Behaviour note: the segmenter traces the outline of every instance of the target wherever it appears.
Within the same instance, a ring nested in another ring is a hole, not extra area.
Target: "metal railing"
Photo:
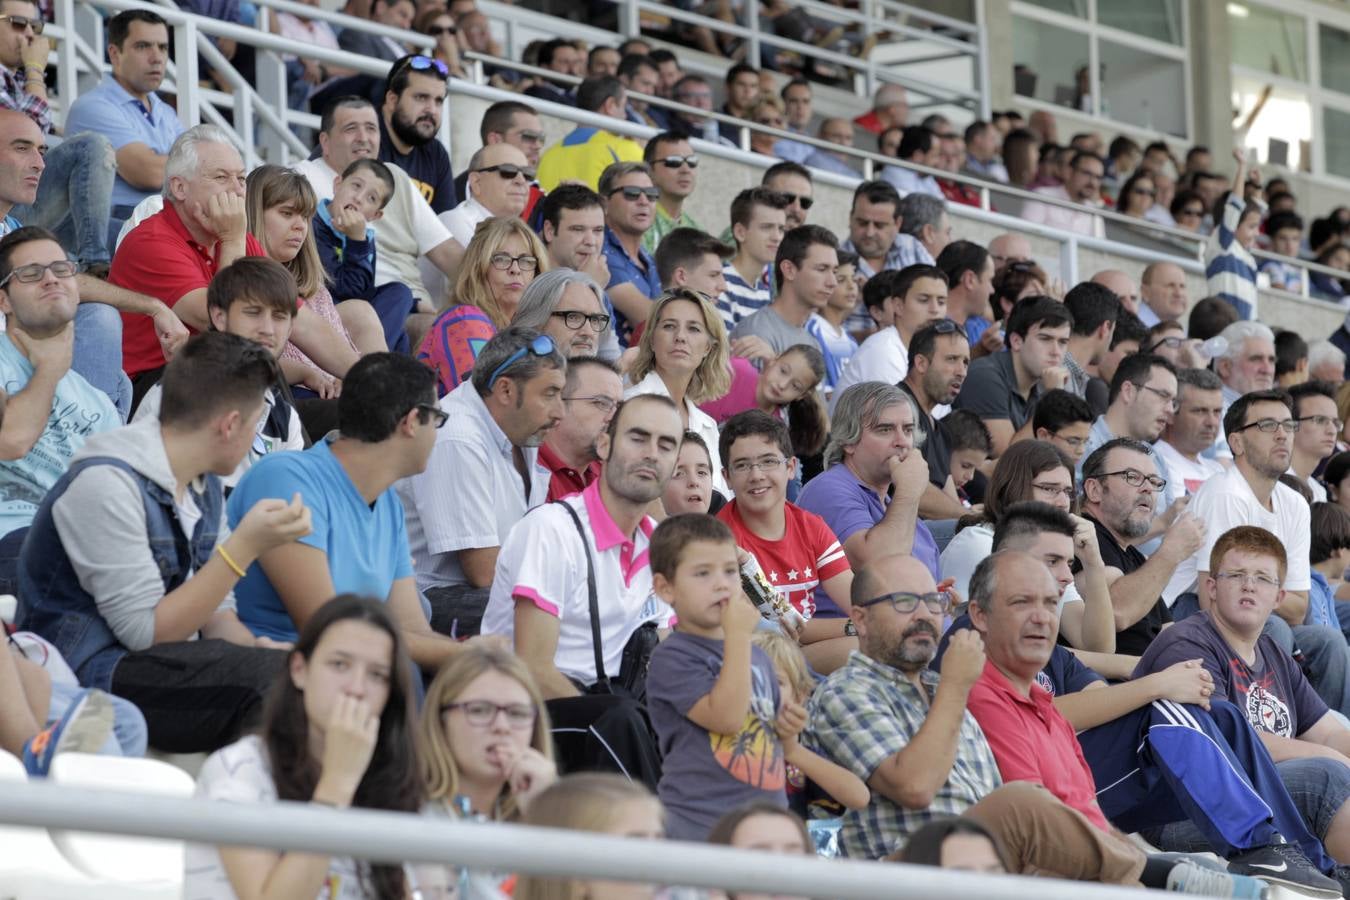
[[[1076,248],[1081,247],[1147,261],[1173,260],[1191,272],[1200,272],[1207,236],[995,182],[888,157],[874,151],[839,145],[810,136],[760,125],[715,111],[705,110],[655,96],[632,93],[633,98],[665,110],[732,125],[739,130],[739,149],[694,139],[701,153],[766,168],[778,160],[749,151],[751,131],[850,157],[860,164],[863,179],[874,177],[880,166],[895,166],[977,190],[980,207],[949,203],[949,213],[1049,238],[1061,244],[1061,277],[1072,284],[1077,278]],[[236,90],[234,94],[197,90],[179,91],[179,116],[188,126],[204,119],[226,126],[220,109],[231,110],[244,156],[252,165],[260,159],[285,164],[310,152],[291,132],[290,126],[318,127],[318,115],[289,109],[283,54],[300,54],[320,62],[381,78],[388,74],[389,62],[297,42],[266,31],[187,13],[167,5],[160,11],[170,23],[179,46],[199,46],[211,67],[219,69]],[[996,212],[995,196],[1065,208],[1175,244],[1177,253],[1167,253],[1165,247],[1140,248],[1121,240],[1105,240],[1044,227]],[[79,8],[119,10],[144,6],[137,0],[56,0],[57,33],[76,36],[87,66],[99,59],[89,48],[103,46],[101,18],[97,15],[77,16]],[[489,65],[571,86],[581,79],[510,60],[469,52],[464,55],[474,69],[472,81],[450,79],[449,93],[493,102],[520,98],[519,94],[486,86],[482,67]],[[654,128],[530,97],[528,101],[543,115],[645,140],[657,132]],[[288,0],[256,0],[261,9],[283,10],[410,41],[424,50],[433,39]],[[251,85],[233,69],[210,41],[211,37],[231,39],[257,48],[257,85]],[[79,54],[64,54],[58,61],[58,91],[63,98],[78,93]],[[174,70],[179,84],[195,84],[200,74],[196,54],[181,54]],[[1275,259],[1308,271],[1343,277],[1346,273],[1314,263],[1256,250],[1257,259]],[[859,179],[817,171],[816,180],[852,188]],[[442,116],[442,139],[448,143],[448,116]],[[255,134],[254,112],[265,126],[261,135]],[[1302,296],[1307,297],[1309,279],[1305,277]]]
[[[293,802],[253,805],[65,787],[47,781],[6,782],[0,824],[98,832],[210,844],[308,852],[388,863],[424,863],[561,878],[601,879],[848,900],[976,896],[993,900],[1125,900],[1147,896],[1139,889],[1020,876],[990,876],[920,866],[786,856],[687,843],[641,840],[526,826],[467,822],[407,814],[348,809],[341,811]]]

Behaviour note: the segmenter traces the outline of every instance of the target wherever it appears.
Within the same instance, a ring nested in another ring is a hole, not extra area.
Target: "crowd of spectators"
[[[825,222],[814,202],[814,171],[851,171],[849,157],[761,134],[751,149],[776,159],[758,184],[727,198],[721,222],[695,221],[701,159],[690,137],[722,141],[717,122],[670,116],[628,94],[667,96],[711,112],[712,86],[640,40],[587,53],[560,39],[536,47],[539,67],[584,76],[577,88],[535,79],[482,114],[481,144],[458,179],[438,135],[460,50],[492,50],[472,0],[432,6],[389,0],[347,12],[437,37],[432,56],[369,33],[278,16],[279,32],[389,60],[388,78],[329,95],[310,160],[248,169],[223,129],[181,126],[158,93],[169,57],[168,25],[150,9],[118,13],[107,28],[110,75],[71,106],[58,145],[40,76],[47,60],[36,6],[0,0],[0,314],[0,518],[0,589],[18,596],[17,631],[0,659],[0,745],[42,776],[56,752],[205,754],[198,796],[251,804],[288,800],[728,845],[1100,881],[1216,896],[1264,897],[1265,883],[1330,898],[1350,884],[1350,326],[1330,335],[1275,332],[1255,319],[1259,286],[1327,293],[1340,282],[1251,252],[1268,244],[1282,257],[1350,261],[1339,213],[1304,228],[1291,197],[1237,159],[1231,180],[1197,147],[1179,165],[1166,147],[1077,136],[1061,150],[1048,117],[1001,114],[959,132],[941,115],[911,125],[904,88],[885,84],[864,117],[824,119],[816,132],[845,147],[866,130],[895,162],[855,189],[846,218]],[[1093,206],[1208,236],[1206,297],[1168,260],[1059,284],[1016,232],[976,242],[948,213],[969,189],[910,164],[1042,193],[1014,210],[1022,219],[1086,235],[1113,236]],[[484,874],[240,848],[191,847],[187,856],[191,897],[429,897],[482,888]],[[744,60],[727,71],[724,113],[803,134],[815,123],[810,80],[765,93],[760,71]],[[580,125],[549,146],[535,98],[661,129],[644,141]],[[503,874],[485,880],[519,897],[600,896],[600,886]],[[294,59],[295,97],[355,77]],[[813,33],[783,10],[783,33]]]

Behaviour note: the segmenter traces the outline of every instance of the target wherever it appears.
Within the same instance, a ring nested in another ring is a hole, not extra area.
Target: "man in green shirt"
[[[653,224],[643,237],[643,248],[653,255],[663,237],[676,228],[685,227],[702,230],[700,225],[684,211],[683,204],[696,188],[699,158],[694,154],[688,138],[677,132],[663,132],[653,137],[645,147],[644,159],[652,169],[653,184],[662,191],[656,204]]]

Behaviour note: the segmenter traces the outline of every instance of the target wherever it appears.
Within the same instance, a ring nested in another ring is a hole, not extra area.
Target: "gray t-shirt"
[[[652,654],[647,682],[649,711],[663,757],[663,771],[658,794],[667,811],[669,837],[679,840],[704,841],[713,825],[724,813],[750,802],[768,801],[786,808],[786,775],[782,747],[774,727],[781,697],[771,660],[759,647],[752,647],[752,697],[745,723],[735,735],[712,734],[686,718],[690,709],[712,690],[722,667],[724,642],[675,631]]]
[[[795,326],[785,320],[769,305],[740,320],[729,336],[732,340],[747,336],[758,336],[767,342],[775,354],[780,354],[790,347],[799,344],[816,345],[815,338],[802,326]]]

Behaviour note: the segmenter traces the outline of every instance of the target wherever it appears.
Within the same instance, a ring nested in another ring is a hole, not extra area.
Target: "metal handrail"
[[[974,895],[992,900],[1023,900],[1030,894],[1049,900],[1125,900],[1147,896],[1139,889],[1020,876],[988,875],[893,863],[817,859],[681,842],[644,840],[589,833],[355,809],[338,810],[300,803],[242,804],[66,786],[42,780],[6,782],[0,821],[12,825],[109,833],[226,846],[247,846],[395,863],[426,863],[558,878],[601,879],[856,900]]]

